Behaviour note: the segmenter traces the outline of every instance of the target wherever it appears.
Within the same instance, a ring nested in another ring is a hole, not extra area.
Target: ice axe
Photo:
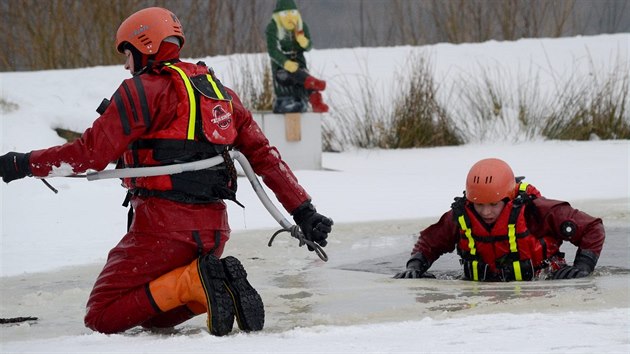
[[[299,247],[305,245],[314,250],[320,259],[327,262],[328,256],[320,245],[306,238],[299,226],[293,224],[285,218],[268,197],[246,157],[238,151],[229,151],[230,158],[237,160],[243,169],[256,194],[272,217],[279,223],[282,228],[274,233],[268,242],[268,246],[271,247],[273,241],[278,234],[282,232],[287,232],[293,237],[299,240]],[[97,172],[91,172],[79,177],[86,177],[88,181],[92,181],[104,179],[119,178],[143,177],[174,174],[191,171],[206,169],[224,162],[224,157],[220,155],[214,157],[202,160],[177,164],[161,166],[132,168],[105,170]]]

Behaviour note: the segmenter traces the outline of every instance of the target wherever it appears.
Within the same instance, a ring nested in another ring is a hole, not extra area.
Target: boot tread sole
[[[232,297],[228,291],[226,284],[226,276],[221,263],[217,258],[212,255],[206,255],[199,258],[198,270],[206,296],[208,304],[208,316],[207,325],[210,333],[217,336],[223,336],[229,334],[232,330],[234,322],[234,309]]]
[[[223,264],[228,281],[227,283],[229,292],[232,297],[234,305],[234,310],[239,328],[244,331],[258,331],[263,329],[264,323],[264,305],[259,294],[247,280],[247,273],[241,263],[235,257],[229,256],[221,260]]]

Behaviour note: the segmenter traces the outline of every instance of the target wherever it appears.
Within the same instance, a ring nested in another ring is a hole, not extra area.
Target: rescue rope
[[[283,232],[288,232],[293,237],[300,241],[299,248],[306,244],[309,248],[313,250],[323,261],[328,261],[328,257],[322,247],[316,243],[310,240],[306,239],[304,235],[300,229],[298,225],[293,225],[288,229],[281,229],[275,232],[270,239],[267,246],[271,247],[274,240],[276,236]]]
[[[41,181],[50,189],[56,194],[58,194],[58,190],[55,188],[48,182],[44,179],[42,177]]]
[[[285,218],[283,214],[277,209],[264,190],[246,157],[238,151],[229,151],[229,157],[239,162],[259,199],[274,219],[279,223],[282,228],[274,233],[269,241],[268,246],[271,247],[273,241],[278,234],[282,232],[287,232],[293,237],[299,240],[299,247],[306,244],[311,249],[315,251],[319,258],[324,261],[328,261],[328,257],[321,246],[306,238],[299,226],[293,224]],[[94,172],[90,172],[85,175],[88,181],[116,178],[144,177],[174,174],[191,171],[206,169],[224,162],[224,156],[221,155],[202,160],[172,165],[148,167],[117,169]]]

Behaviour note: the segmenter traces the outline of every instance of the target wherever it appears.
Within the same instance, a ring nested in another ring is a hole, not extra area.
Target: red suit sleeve
[[[289,167],[282,159],[280,154],[276,148],[270,145],[268,140],[258,125],[253,119],[251,113],[242,104],[239,98],[233,91],[228,90],[233,99],[233,110],[237,124],[238,135],[235,142],[235,147],[246,156],[256,174],[262,177],[263,182],[273,191],[276,197],[287,211],[290,213],[296,209],[299,205],[306,201],[311,199],[305,190],[299,184],[297,179]]]
[[[452,210],[447,211],[449,212],[444,213],[437,223],[434,224],[421,231],[412,251],[412,255],[420,253],[431,263],[435,262],[441,255],[452,252],[455,248],[458,241],[459,233],[459,228],[455,223],[454,216]]]
[[[600,255],[605,239],[605,232],[602,220],[574,208],[567,202],[543,198],[538,198],[534,200],[534,204],[537,210],[538,222],[531,224],[528,220],[528,225],[531,231],[537,234],[554,236],[560,240],[566,240],[583,250],[588,250]]]
[[[118,159],[132,141],[136,139],[145,132],[150,122],[150,114],[143,82],[138,76],[124,81],[114,94],[109,105],[100,117],[95,120],[91,128],[87,129],[80,138],[70,143],[45,149],[33,151],[30,156],[30,162],[33,175],[37,177],[60,176],[65,176],[90,170],[103,170],[109,163]]]

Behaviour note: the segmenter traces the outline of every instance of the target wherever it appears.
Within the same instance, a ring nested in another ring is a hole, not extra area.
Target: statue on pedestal
[[[321,113],[326,112],[330,109],[323,101],[321,93],[326,87],[326,82],[316,78],[309,73],[304,53],[312,48],[312,44],[308,27],[303,21],[294,0],[278,0],[270,22],[267,26],[266,31],[267,48],[271,61],[275,98],[273,109],[274,113],[306,112],[310,103],[313,112]]]

